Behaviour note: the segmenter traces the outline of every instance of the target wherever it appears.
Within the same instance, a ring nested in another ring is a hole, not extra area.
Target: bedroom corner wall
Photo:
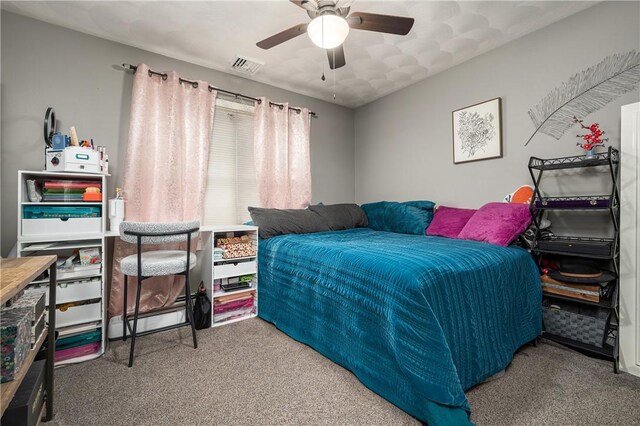
[[[311,123],[311,157],[313,202],[337,203],[354,201],[354,110],[228,74],[14,14],[1,11],[1,80],[2,99],[0,167],[1,171],[1,254],[6,257],[16,240],[17,169],[41,170],[43,166],[42,122],[47,106],[53,106],[57,114],[61,131],[66,133],[71,125],[76,126],[80,138],[93,138],[96,144],[106,146],[110,159],[109,197],[113,194],[115,186],[121,183],[120,171],[126,147],[133,76],[117,68],[118,64],[143,62],[156,70],[174,70],[188,78],[205,80],[225,89],[256,96],[265,96],[275,101],[286,101],[293,105],[309,107],[320,116]]]
[[[604,2],[383,98],[357,109],[355,114],[356,150],[356,202],[360,203],[383,200],[431,199],[440,204],[474,208],[491,201],[500,201],[520,185],[532,183],[526,166],[530,156],[550,157],[578,155],[582,152],[576,145],[578,128],[573,127],[558,141],[544,134],[537,134],[528,147],[523,146],[535,129],[526,112],[549,92],[576,73],[597,63],[609,55],[640,49],[640,2]],[[503,158],[454,165],[452,158],[452,111],[496,97],[502,97],[503,137]],[[619,98],[599,111],[584,118],[589,122],[598,122],[607,133],[610,145],[620,147],[620,106],[640,100],[640,89]],[[570,182],[566,179],[561,183],[549,181],[547,187],[570,192],[577,188],[593,191],[577,178]]]

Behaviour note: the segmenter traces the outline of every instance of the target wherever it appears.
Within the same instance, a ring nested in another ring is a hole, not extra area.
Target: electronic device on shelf
[[[231,291],[251,288],[251,283],[246,283],[237,282],[233,283],[223,284],[222,283],[221,288],[223,291]]]

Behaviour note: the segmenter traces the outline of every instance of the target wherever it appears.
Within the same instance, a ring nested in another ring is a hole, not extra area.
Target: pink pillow
[[[531,217],[528,204],[517,204],[509,203],[496,202],[489,203],[481,207],[466,224],[458,236],[459,239],[466,239],[486,242],[503,246],[507,246],[526,230],[531,221]]]
[[[430,236],[440,236],[450,238],[457,238],[460,232],[477,210],[473,209],[466,209],[441,206],[437,208],[437,209],[431,222],[426,231],[426,234]]]

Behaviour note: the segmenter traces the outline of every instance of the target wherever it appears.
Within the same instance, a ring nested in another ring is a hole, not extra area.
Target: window
[[[204,225],[224,225],[241,224],[251,219],[246,207],[258,205],[256,174],[253,151],[253,113],[254,107],[218,99],[216,105],[209,156],[207,184],[204,206]]]

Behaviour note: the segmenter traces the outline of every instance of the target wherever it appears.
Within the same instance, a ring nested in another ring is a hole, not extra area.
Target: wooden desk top
[[[56,262],[57,256],[53,255],[45,256],[31,256],[27,257],[6,259],[4,258],[0,259],[0,305],[4,304],[12,297],[29,284],[35,278],[50,267],[52,264]]]

